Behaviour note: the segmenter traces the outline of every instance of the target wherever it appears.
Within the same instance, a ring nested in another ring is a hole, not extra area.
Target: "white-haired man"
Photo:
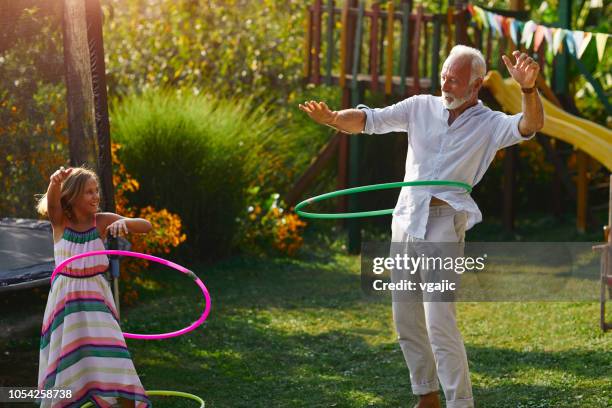
[[[408,142],[405,181],[424,180],[451,180],[462,181],[473,186],[479,182],[495,156],[496,151],[527,139],[543,127],[544,117],[542,105],[535,85],[539,69],[538,63],[524,53],[514,52],[515,63],[503,55],[503,60],[511,75],[522,88],[522,113],[511,116],[491,110],[483,105],[478,96],[486,71],[486,64],[479,50],[457,44],[445,61],[441,73],[441,96],[417,95],[382,109],[350,109],[332,112],[324,102],[308,101],[298,107],[318,123],[328,125],[347,133],[372,133],[408,132]],[[400,345],[410,372],[410,379],[413,393],[419,396],[418,408],[440,408],[438,392],[441,383],[448,407],[461,408],[474,406],[467,358],[463,341],[456,322],[455,304],[451,302],[397,302],[393,301],[393,315]],[[430,187],[403,188],[393,214],[392,242],[463,242],[466,230],[482,220],[482,215],[470,195],[456,188]]]

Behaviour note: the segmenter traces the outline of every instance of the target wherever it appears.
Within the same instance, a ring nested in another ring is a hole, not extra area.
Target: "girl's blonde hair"
[[[98,176],[93,170],[83,167],[74,167],[70,174],[61,184],[61,196],[60,201],[62,209],[68,218],[73,217],[72,207],[75,201],[83,192],[86,182],[90,179],[94,179],[98,185],[100,184]],[[48,216],[48,210],[47,195],[45,192],[40,198],[37,205],[37,212],[43,216]]]

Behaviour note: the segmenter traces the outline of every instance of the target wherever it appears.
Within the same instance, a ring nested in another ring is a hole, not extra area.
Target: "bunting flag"
[[[497,21],[495,18],[493,13],[491,13],[487,12],[487,16],[489,23],[490,28],[492,31],[494,35],[501,35],[501,31],[498,26]]]
[[[555,29],[554,35],[553,38],[553,54],[557,56],[557,53],[561,52],[561,48],[563,44],[563,40],[565,36],[565,30],[561,29]]]
[[[553,29],[552,29],[548,27],[544,27],[544,37],[548,45],[548,49],[550,50],[552,49],[553,41]]]
[[[569,31],[565,34],[571,34],[573,38],[575,47],[575,51],[576,51],[581,47],[584,37],[584,31]],[[576,52],[571,53],[575,55],[576,55]]]
[[[530,49],[534,34],[537,28],[537,24],[531,20],[529,20],[525,25],[523,29],[521,40],[522,43],[525,43],[526,48]]]
[[[585,32],[582,41],[581,45],[578,47],[577,56],[580,59],[584,53],[589,44],[592,37],[592,33],[588,32]]]
[[[563,29],[565,33],[565,38],[568,52],[573,55],[576,55],[576,38],[572,33],[571,31]]]
[[[495,36],[501,36],[511,39],[517,47],[522,42],[528,50],[533,45],[534,51],[538,51],[544,42],[548,44],[547,51],[555,55],[563,51],[565,45],[568,51],[579,59],[583,56],[591,41],[594,37],[597,54],[597,58],[600,62],[604,57],[607,41],[611,34],[604,33],[595,33],[576,30],[576,31],[540,25],[531,20],[524,22],[487,11],[478,6],[469,4],[468,10],[478,27],[488,29]]]
[[[598,59],[600,61],[602,60],[605,52],[606,44],[609,36],[606,34],[602,33],[599,33],[595,34]]]
[[[518,41],[519,23],[517,20],[513,19],[511,23],[510,32],[512,40],[517,47],[519,43]]]
[[[535,32],[534,37],[534,51],[538,51],[544,39],[544,37],[545,27],[538,25]]]

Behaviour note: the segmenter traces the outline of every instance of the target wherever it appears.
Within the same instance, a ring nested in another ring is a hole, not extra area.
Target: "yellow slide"
[[[545,123],[541,133],[558,139],[575,146],[600,162],[610,171],[612,167],[612,131],[596,123],[575,116],[558,107],[544,98],[542,98],[545,114]],[[484,84],[490,91],[505,111],[514,114],[522,112],[522,99],[519,85],[511,78],[504,80],[498,71],[490,71],[485,78]]]

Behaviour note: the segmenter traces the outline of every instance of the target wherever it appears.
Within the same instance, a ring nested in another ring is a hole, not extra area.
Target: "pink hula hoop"
[[[52,284],[57,274],[72,262],[78,259],[91,256],[102,255],[112,255],[125,256],[139,258],[158,263],[169,267],[179,271],[191,277],[201,289],[205,299],[205,307],[202,314],[199,319],[183,329],[177,331],[159,334],[141,334],[123,333],[125,338],[148,340],[160,340],[179,336],[188,333],[204,323],[209,314],[211,306],[211,301],[209,293],[206,287],[196,274],[182,266],[165,259],[146,254],[128,251],[118,250],[102,250],[100,251],[93,251],[76,255],[65,260],[58,265],[54,270],[51,276],[51,282]]]

